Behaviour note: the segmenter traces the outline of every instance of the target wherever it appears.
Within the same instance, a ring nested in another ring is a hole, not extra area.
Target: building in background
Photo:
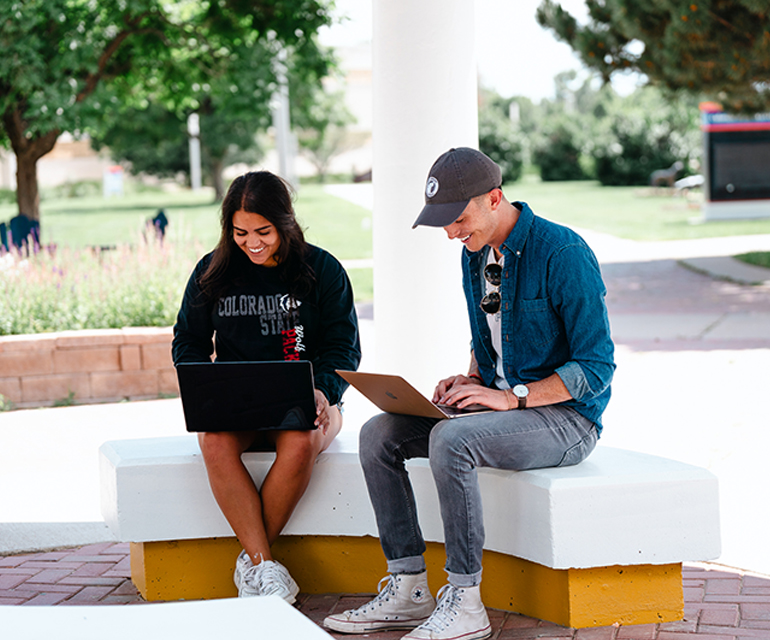
[[[88,139],[75,140],[70,133],[65,133],[60,136],[52,150],[38,161],[37,166],[38,183],[40,188],[53,187],[68,183],[87,181],[102,181],[103,175],[114,163],[107,154],[97,153],[91,147]],[[12,150],[0,149],[0,188],[16,189],[16,159]]]

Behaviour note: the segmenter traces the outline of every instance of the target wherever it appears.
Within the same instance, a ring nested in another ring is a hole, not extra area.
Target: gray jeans
[[[391,573],[411,573],[423,571],[425,544],[419,524],[414,494],[405,465],[407,458],[428,457],[438,492],[444,531],[447,560],[445,567],[451,583],[459,587],[476,586],[481,580],[484,529],[482,505],[476,467],[516,470],[574,465],[586,458],[594,449],[598,436],[594,424],[570,408],[557,405],[518,411],[499,411],[440,421],[432,419],[383,413],[372,418],[361,428],[359,454],[378,527],[382,547]]]

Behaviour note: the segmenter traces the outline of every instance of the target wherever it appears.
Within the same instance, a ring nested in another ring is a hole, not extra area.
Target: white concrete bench
[[[601,626],[614,623],[635,624],[676,620],[683,618],[681,562],[714,560],[720,553],[717,479],[710,472],[694,466],[649,455],[599,446],[586,462],[573,467],[516,472],[479,469],[484,504],[486,535],[482,595],[487,606],[510,610],[573,627]],[[233,596],[232,569],[240,547],[212,496],[195,436],[106,442],[101,448],[102,511],[106,522],[119,540],[131,542],[132,579],[145,598],[155,600]],[[386,570],[357,453],[357,433],[346,431],[318,458],[311,483],[273,552],[287,566],[305,593],[370,593]],[[427,461],[419,458],[408,463],[418,502],[423,532],[430,545],[426,555],[432,590],[437,590],[445,580],[442,530],[436,491]],[[274,458],[272,453],[248,453],[243,457],[254,478],[260,483]]]
[[[0,607],[0,626],[4,638],[29,639],[56,638],[60,640],[138,640],[166,640],[170,638],[183,638],[187,640],[211,640],[217,638],[242,638],[257,637],[261,640],[285,640],[289,638],[300,638],[304,640],[327,640],[332,637],[276,595],[262,598],[234,599],[188,602],[167,603],[150,606],[100,605],[96,606],[30,606]]]

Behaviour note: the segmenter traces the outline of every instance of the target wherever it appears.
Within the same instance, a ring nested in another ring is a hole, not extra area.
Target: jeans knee
[[[362,465],[365,469],[372,461],[382,458],[385,447],[386,438],[384,437],[387,431],[382,423],[381,416],[379,415],[367,421],[361,428],[359,434],[359,457]]]
[[[431,435],[429,449],[429,460],[432,471],[455,468],[468,458],[463,430],[457,427],[454,421],[449,420],[438,424],[434,429]]]

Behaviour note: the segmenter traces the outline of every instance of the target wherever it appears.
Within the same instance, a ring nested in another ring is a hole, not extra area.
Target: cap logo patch
[[[427,197],[431,198],[435,196],[439,189],[439,185],[438,180],[434,177],[430,177],[427,182],[425,192]]]

